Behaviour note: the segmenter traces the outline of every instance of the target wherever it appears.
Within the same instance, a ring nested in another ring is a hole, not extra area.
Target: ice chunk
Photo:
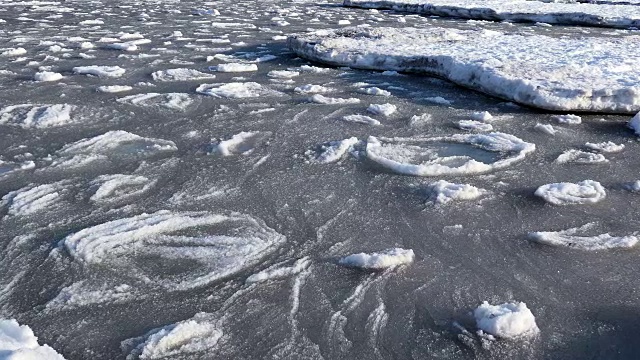
[[[218,322],[210,314],[202,313],[198,313],[193,318],[150,331],[142,337],[134,338],[123,341],[121,345],[124,351],[128,353],[127,360],[134,359],[161,359],[183,357],[200,353],[205,353],[211,356],[211,350],[215,348],[223,333],[218,326]]]
[[[556,120],[558,123],[575,125],[573,124],[581,124],[582,120],[580,116],[575,115],[571,114],[566,114],[568,115],[556,115],[552,116],[552,119]]]
[[[614,248],[629,248],[635,246],[639,240],[636,235],[624,236],[612,236],[608,233],[592,236],[584,235],[580,235],[593,227],[596,223],[590,223],[580,227],[552,232],[535,232],[529,233],[529,238],[534,241],[548,245],[555,246],[561,246],[574,248],[582,250],[604,250]]]
[[[442,105],[451,105],[452,103],[452,101],[451,101],[439,96],[435,96],[437,97],[428,97],[423,99],[425,100],[434,103]]]
[[[46,184],[37,186],[28,186],[15,191],[10,192],[1,198],[0,205],[7,204],[7,214],[11,216],[24,216],[31,215],[48,209],[57,204],[61,197],[61,187],[57,184]]]
[[[406,264],[409,264],[413,262],[415,256],[413,250],[409,249],[395,248],[391,248],[380,252],[366,253],[358,253],[347,256],[339,260],[339,264],[350,267],[379,270]]]
[[[437,204],[446,204],[452,201],[456,201],[475,200],[482,196],[487,191],[468,184],[458,184],[449,182],[445,180],[440,180],[427,186],[428,197],[429,195],[428,201]]]
[[[43,72],[38,72],[34,75],[34,79],[35,81],[44,82],[49,82],[58,81],[62,79],[63,78],[62,74],[55,72],[45,71],[41,71]]]
[[[327,97],[317,94],[310,97],[310,101],[318,104],[337,105],[356,104],[360,103],[360,99],[356,98],[339,98]]]
[[[32,161],[26,161],[22,163],[4,161],[0,159],[0,178],[23,170],[27,170],[35,168],[35,163]]]
[[[207,79],[212,79],[216,77],[214,74],[210,74],[204,73],[194,69],[181,68],[172,69],[162,70],[156,71],[151,74],[153,80],[158,81],[164,82],[175,81],[191,81]]]
[[[2,359],[11,360],[64,360],[64,357],[47,345],[39,345],[38,339],[27,325],[21,325],[14,319],[8,320],[3,318],[0,322],[0,355]]]
[[[359,92],[369,95],[382,96],[390,96],[391,94],[389,91],[381,89],[377,87],[368,87],[366,88],[361,88],[360,87]]]
[[[137,158],[148,157],[163,153],[178,151],[175,143],[167,140],[142,137],[125,131],[109,131],[109,132],[90,138],[80,140],[74,143],[67,144],[55,154],[67,158],[82,155],[104,156],[110,159],[119,159],[132,157]]]
[[[19,48],[0,49],[1,52],[0,55],[7,57],[14,57],[23,55],[27,53],[26,49],[19,47]]]
[[[230,139],[218,141],[215,145],[215,150],[223,156],[240,155],[247,155],[253,152],[258,145],[267,141],[268,137],[272,134],[269,132],[261,132],[255,131],[253,132],[241,132],[232,136]]]
[[[506,303],[498,305],[491,305],[485,301],[473,311],[476,322],[478,328],[484,332],[501,338],[514,339],[530,337],[537,335],[539,333],[539,329],[535,321],[535,317],[525,303],[521,302],[513,303]]]
[[[470,131],[477,131],[482,132],[493,131],[493,125],[482,122],[473,120],[460,120],[457,124],[460,129]]]
[[[266,75],[269,77],[279,79],[288,79],[299,76],[301,74],[297,71],[279,70],[272,70]]]
[[[82,66],[73,68],[73,72],[77,74],[93,75],[102,78],[117,78],[122,76],[126,71],[122,68],[118,66],[103,66],[93,65],[91,66]]]
[[[211,68],[213,70],[220,72],[226,72],[230,73],[237,72],[251,72],[259,70],[256,64],[234,63],[227,63],[225,64],[221,64]]]
[[[379,140],[371,135],[367,141],[366,155],[371,160],[398,173],[417,176],[464,175],[485,173],[505,168],[524,159],[526,155],[535,150],[535,145],[524,141],[512,135],[497,132],[486,134],[458,134],[450,136],[427,138],[396,138]],[[468,144],[468,150],[462,152],[460,144]]]
[[[470,115],[470,117],[472,120],[484,122],[488,122],[492,120],[494,118],[493,117],[489,112],[485,111],[483,112],[475,112]]]
[[[104,85],[106,86],[101,86],[96,89],[100,92],[107,93],[113,93],[126,92],[130,91],[134,88],[133,87],[125,85]]]
[[[533,128],[539,131],[548,135],[555,135],[558,131],[555,129],[554,129],[552,125],[548,124],[543,124],[537,123]]]
[[[561,111],[593,111],[617,113],[634,113],[640,111],[640,68],[636,66],[633,54],[640,53],[640,43],[632,36],[598,37],[551,37],[537,34],[501,33],[479,29],[462,30],[430,26],[426,28],[400,28],[356,27],[332,30],[325,30],[289,37],[288,46],[301,57],[328,64],[362,69],[416,72],[447,79],[455,83],[498,97],[537,108]],[[522,4],[532,1],[517,1]]]
[[[199,86],[195,91],[199,93],[212,96],[219,98],[249,98],[258,97],[266,95],[279,95],[280,93],[265,88],[260,84],[253,82],[230,82],[232,83],[214,84],[204,84]]]
[[[385,104],[371,104],[367,109],[367,111],[373,114],[378,115],[390,116],[391,115],[397,111],[397,107],[396,106],[392,104],[387,103]]]
[[[144,176],[117,174],[112,175],[103,175],[98,177],[91,182],[92,185],[97,187],[94,194],[90,198],[91,202],[102,203],[106,203],[119,202],[135,196],[138,196],[147,192],[156,184],[156,180],[151,180]]]
[[[639,112],[629,121],[628,126],[629,128],[633,129],[636,135],[640,136],[640,112]]]
[[[325,164],[328,163],[336,162],[343,158],[346,153],[354,147],[359,141],[355,136],[347,139],[328,142],[319,146],[317,151],[310,150],[305,153],[312,161]]]
[[[77,108],[72,105],[66,104],[44,105],[21,104],[8,106],[0,110],[0,124],[19,126],[23,128],[47,128],[65,125],[72,122],[71,112]]]
[[[137,106],[146,107],[161,107],[173,110],[186,111],[194,102],[190,95],[185,93],[145,93],[141,94],[129,95],[116,100],[121,103],[126,103]]]
[[[205,212],[180,212],[160,211],[152,214],[144,214],[112,221],[81,230],[64,238],[60,244],[75,260],[89,268],[94,267],[115,272],[157,286],[162,286],[169,290],[183,290],[206,285],[212,282],[235,273],[254,264],[265,255],[273,251],[286,239],[257,219],[243,214],[216,214]],[[153,264],[144,261],[153,258]]]
[[[294,92],[305,94],[320,93],[325,93],[331,91],[331,89],[320,85],[308,84],[294,88]]]
[[[608,142],[594,143],[589,143],[589,142],[585,144],[586,147],[592,150],[597,151],[604,153],[615,153],[620,152],[624,150],[625,146],[624,144],[616,144],[610,141],[606,141]]]
[[[245,283],[255,283],[285,278],[299,273],[308,268],[311,264],[311,260],[307,256],[297,260],[292,266],[286,267],[279,267],[267,269],[255,274],[251,275],[246,279]]]
[[[562,153],[555,161],[560,164],[565,163],[593,164],[604,163],[609,162],[603,155],[574,149],[570,149]]]
[[[376,126],[382,124],[377,120],[375,119],[365,115],[361,115],[355,114],[353,115],[347,115],[342,118],[344,121],[349,122]]]
[[[535,191],[535,195],[554,205],[562,205],[583,204],[596,203],[602,200],[607,196],[604,188],[599,182],[591,180],[585,180],[578,183],[554,183],[541,186]]]

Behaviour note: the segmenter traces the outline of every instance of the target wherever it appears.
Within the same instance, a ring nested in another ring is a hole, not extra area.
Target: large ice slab
[[[338,66],[348,66],[353,68],[413,72],[445,78],[457,84],[491,95],[529,106],[550,110],[606,112],[611,113],[635,113],[640,111],[640,65],[633,55],[640,52],[640,42],[637,36],[556,38],[539,35],[505,34],[499,32],[483,30],[462,30],[431,27],[425,29],[407,28],[378,28],[353,27],[337,30],[322,30],[302,35],[291,36],[288,40],[289,47],[300,56],[316,61]]]
[[[522,0],[505,1],[501,0],[343,0],[345,6],[373,9],[387,9],[429,15],[434,15],[470,19],[497,21],[538,22],[558,24],[611,27],[622,28],[640,26],[640,8],[633,5],[549,2]]]

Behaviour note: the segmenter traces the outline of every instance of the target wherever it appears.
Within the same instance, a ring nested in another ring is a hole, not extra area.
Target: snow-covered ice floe
[[[144,176],[119,174],[102,175],[93,180],[90,184],[97,188],[89,200],[95,203],[108,203],[119,202],[135,196],[142,195],[154,187],[157,181],[148,178]]]
[[[14,319],[7,320],[3,319],[0,322],[0,358],[7,360],[63,360],[65,358],[48,345],[40,345],[37,338],[29,326],[25,325],[21,325]]]
[[[220,72],[232,73],[239,72],[253,72],[258,70],[258,66],[255,64],[233,63],[227,63],[225,64],[221,64],[211,68],[214,70]]]
[[[0,202],[0,206],[6,206],[7,210],[7,215],[12,216],[23,216],[32,215],[45,210],[49,209],[57,204],[61,198],[63,187],[59,182],[54,184],[32,185],[10,192],[3,196]]]
[[[415,257],[413,250],[409,249],[395,248],[391,248],[380,252],[366,253],[358,253],[347,256],[339,260],[339,264],[350,267],[378,270],[384,269],[400,265],[409,264],[413,262]]]
[[[445,78],[457,84],[517,103],[550,110],[593,111],[615,113],[634,113],[640,111],[640,68],[633,54],[640,53],[640,43],[637,36],[595,37],[551,37],[533,34],[507,34],[486,30],[462,30],[433,27],[423,28],[377,28],[354,27],[336,30],[322,30],[305,34],[291,36],[288,40],[289,47],[300,56],[332,65],[364,69],[415,72]]]
[[[180,68],[176,68],[174,69],[169,69],[156,71],[151,74],[154,81],[164,82],[179,81],[191,81],[208,79],[212,79],[216,77],[214,74],[204,73],[194,69]]]
[[[126,70],[118,66],[104,66],[92,65],[90,66],[82,66],[73,68],[73,72],[76,74],[93,75],[102,78],[117,78],[123,76]]]
[[[165,359],[178,356],[181,357],[206,352],[211,356],[210,351],[215,348],[223,333],[218,325],[218,321],[210,314],[202,313],[198,313],[192,318],[159,328],[153,329],[143,336],[126,340],[121,343],[121,347],[127,355],[126,360],[141,359]]]
[[[314,150],[309,150],[305,153],[311,162],[314,162],[324,164],[336,162],[342,159],[348,151],[352,150],[353,148],[359,141],[355,136],[347,139],[327,142],[321,145]]]
[[[253,132],[241,132],[232,136],[232,137],[226,140],[221,140],[214,144],[214,150],[223,156],[240,155],[247,155],[253,152],[256,147],[266,142],[271,134],[270,132],[263,132],[255,131]]]
[[[65,125],[72,122],[71,112],[75,110],[77,106],[66,104],[44,105],[24,104],[8,106],[0,110],[0,125],[9,125],[18,126],[24,128],[47,128]]]
[[[485,301],[473,311],[478,329],[489,334],[500,338],[515,339],[525,338],[534,336],[539,333],[539,329],[536,323],[535,318],[531,311],[524,302],[512,303],[506,303],[498,305],[492,305]]]
[[[535,145],[524,141],[513,135],[495,132],[486,134],[455,134],[450,136],[425,138],[378,138],[371,136],[367,139],[366,152],[367,158],[393,171],[401,174],[419,176],[462,175],[481,174],[508,167],[524,159],[526,155],[535,150]]]
[[[137,106],[153,108],[160,107],[173,110],[184,111],[188,109],[194,102],[190,95],[185,93],[145,93],[141,94],[130,95],[117,99],[118,102],[125,103]]]
[[[428,197],[428,201],[437,204],[446,204],[452,201],[474,200],[480,198],[487,191],[468,184],[458,184],[449,182],[445,180],[440,180],[427,186]]]
[[[637,235],[621,236],[613,236],[608,233],[590,236],[584,234],[594,227],[595,223],[589,223],[583,226],[560,231],[544,232],[533,232],[528,235],[531,240],[548,245],[562,247],[568,247],[583,250],[603,250],[615,248],[630,248],[636,245],[639,239]]]
[[[144,214],[112,221],[86,228],[68,236],[59,242],[60,248],[66,250],[73,259],[86,266],[89,270],[94,266],[102,268],[106,267],[118,274],[149,284],[173,290],[183,290],[205,285],[231,275],[253,264],[274,250],[285,241],[285,237],[265,225],[261,220],[243,214],[217,214],[206,212],[182,212],[160,211],[152,214]]]
[[[345,6],[373,9],[391,9],[399,11],[428,15],[434,15],[478,20],[528,22],[554,24],[580,25],[623,28],[640,26],[640,7],[631,5],[596,4],[580,3],[568,3],[561,1],[539,1],[517,0],[508,1],[498,0],[343,0]]]
[[[309,267],[311,263],[310,257],[304,257],[299,259],[291,266],[287,266],[273,267],[259,272],[250,276],[246,279],[245,283],[249,284],[281,279],[297,274],[301,272]]]
[[[606,192],[604,188],[599,182],[591,180],[585,180],[578,183],[554,183],[541,186],[535,191],[535,195],[541,197],[547,202],[556,205],[587,204],[592,203],[596,203],[602,200],[606,197]]]
[[[219,98],[253,98],[255,97],[280,95],[281,93],[267,88],[256,82],[232,82],[228,83],[204,84],[199,86],[196,90],[198,93]]]

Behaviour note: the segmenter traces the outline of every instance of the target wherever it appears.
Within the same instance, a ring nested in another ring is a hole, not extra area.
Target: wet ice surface
[[[634,31],[448,20],[387,12],[343,8],[336,2],[290,1],[275,2],[0,1],[0,90],[0,239],[1,243],[0,316],[31,327],[40,345],[47,344],[68,359],[169,358],[185,359],[416,358],[473,359],[634,358],[638,352],[638,249],[638,142],[630,116],[580,114],[580,124],[558,121],[571,113],[535,112],[428,77],[326,67],[297,58],[286,46],[285,37],[291,33],[361,24],[391,27],[441,27],[560,36],[612,37],[633,35]],[[473,310],[485,301],[494,305],[525,302],[540,333],[523,341],[498,340],[479,333]],[[412,263],[376,271],[340,265],[340,260],[357,253],[364,260],[387,249],[412,249]],[[603,191],[567,193],[555,186],[552,199],[577,201],[558,207],[533,194],[545,184],[579,183],[587,179],[599,182]],[[604,156],[607,161],[593,164],[555,161],[565,152],[586,159]],[[63,75],[56,81],[35,81],[36,74],[48,72]],[[426,173],[424,169],[461,169],[450,175]],[[228,69],[258,69],[239,72],[216,71],[226,63]],[[474,174],[463,170],[466,163],[482,169]]]

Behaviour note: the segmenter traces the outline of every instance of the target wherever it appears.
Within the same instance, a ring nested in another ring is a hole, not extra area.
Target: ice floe
[[[91,75],[96,76],[102,78],[116,78],[120,77],[125,74],[126,70],[118,66],[103,66],[94,65],[90,66],[81,66],[73,68],[73,72],[77,74]]]
[[[380,125],[381,125],[380,121],[365,115],[355,114],[353,115],[349,115],[343,116],[342,120],[349,122],[375,126]]]
[[[221,154],[222,156],[241,155],[247,155],[253,152],[256,147],[266,142],[271,134],[270,132],[263,132],[255,131],[253,132],[241,132],[232,136],[232,137],[226,140],[221,140],[214,144],[214,148],[215,152]]]
[[[327,97],[320,94],[316,94],[309,98],[309,100],[314,103],[329,105],[339,105],[356,104],[360,103],[360,99],[356,98],[341,98]]]
[[[291,266],[279,267],[275,267],[264,270],[250,276],[246,279],[245,283],[249,284],[281,279],[289,277],[298,274],[309,267],[311,263],[310,257],[305,257],[300,259],[299,259]]]
[[[593,164],[604,163],[608,162],[604,155],[595,153],[582,151],[582,150],[571,149],[564,152],[556,158],[555,162],[562,164],[563,163]]]
[[[66,104],[44,105],[24,104],[8,106],[0,110],[0,124],[16,126],[24,128],[47,128],[65,125],[73,121],[70,113],[75,110],[77,106]]]
[[[569,183],[565,182],[548,184],[541,186],[535,191],[535,195],[540,197],[549,203],[556,205],[562,205],[583,204],[596,203],[602,200],[606,197],[606,192],[604,188],[599,182],[591,180],[585,180],[577,183]]]
[[[199,93],[219,98],[251,98],[272,95],[280,95],[279,92],[263,87],[261,84],[254,82],[231,82],[229,83],[207,84],[200,85],[195,91]]]
[[[521,0],[511,1],[489,0],[344,0],[345,6],[373,9],[389,9],[427,15],[433,15],[482,20],[522,22],[613,27],[619,28],[632,27],[640,27],[640,10],[637,6],[629,5],[570,3],[551,1],[531,1]]]
[[[157,108],[159,107],[173,110],[184,111],[188,109],[194,102],[190,95],[185,93],[142,93],[118,98],[117,101],[121,103],[125,103],[137,106],[153,108]]]
[[[21,325],[14,319],[2,319],[0,322],[0,358],[7,360],[63,360],[65,358],[48,345],[40,345],[37,338],[29,326],[25,325]]]
[[[537,123],[534,127],[534,129],[548,135],[554,135],[559,132],[551,125],[549,124],[543,124]]]
[[[339,264],[350,267],[379,270],[401,265],[413,263],[415,256],[413,250],[409,249],[395,248],[391,248],[380,252],[366,253],[358,253],[347,256],[339,260]]]
[[[359,91],[360,92],[364,94],[378,96],[391,96],[391,94],[389,91],[375,87],[368,87],[364,88],[360,88]]]
[[[233,63],[227,63],[225,64],[221,64],[211,68],[214,70],[220,72],[230,73],[241,72],[253,72],[259,70],[256,64]]]
[[[395,105],[386,103],[387,104],[372,104],[368,106],[367,111],[373,114],[378,115],[389,116],[393,114],[397,111],[397,107]]]
[[[640,111],[640,70],[632,54],[640,52],[640,43],[635,36],[599,37],[551,37],[533,34],[507,34],[484,30],[460,30],[430,26],[424,29],[408,28],[373,28],[359,27],[334,30],[322,30],[302,35],[291,36],[288,41],[290,48],[300,56],[327,64],[366,69],[417,72],[445,78],[455,83],[495,96],[526,105],[551,110],[593,111],[617,113],[634,113]]]
[[[339,161],[344,157],[346,153],[352,149],[360,141],[355,136],[347,139],[327,142],[321,145],[315,150],[308,150],[305,155],[313,162],[325,164]]]
[[[175,357],[182,357],[199,353],[206,353],[211,355],[211,350],[215,348],[218,342],[223,335],[222,330],[218,326],[218,321],[209,314],[203,313],[199,313],[187,320],[182,321],[160,328],[154,329],[141,337],[129,339],[122,342],[121,346],[124,351],[128,353],[126,360],[141,359],[163,359]]]
[[[34,79],[35,81],[44,82],[49,82],[58,81],[62,79],[63,78],[62,74],[55,72],[45,71],[41,71],[43,72],[38,72],[34,75]]]
[[[379,139],[370,135],[366,147],[366,155],[371,160],[398,173],[417,176],[465,175],[485,173],[508,167],[524,159],[526,155],[535,150],[535,145],[524,141],[512,135],[503,133],[491,133],[487,134],[457,134],[449,136],[426,138],[401,138]],[[461,150],[461,144],[468,145],[466,151]]]
[[[62,187],[58,184],[46,184],[35,186],[28,186],[18,190],[10,192],[1,198],[0,205],[6,205],[7,209],[7,214],[11,216],[25,216],[30,215],[47,210],[54,206],[60,201],[62,194]]]
[[[202,286],[235,273],[251,265],[283,243],[285,238],[264,224],[261,220],[243,214],[217,214],[205,212],[182,212],[161,211],[151,214],[144,214],[112,221],[81,230],[64,238],[60,244],[75,260],[90,268],[94,266],[101,267],[107,266],[111,271],[143,282],[173,290],[182,290]],[[144,260],[152,257],[163,266],[145,264]]]
[[[605,141],[607,142],[593,143],[588,142],[584,146],[592,150],[604,153],[615,153],[620,152],[624,150],[625,146],[624,144],[617,144],[610,141]]]
[[[452,201],[459,201],[474,200],[480,198],[487,191],[468,184],[462,184],[452,183],[445,180],[440,180],[427,186],[428,201],[437,204],[446,204]]]
[[[610,249],[615,248],[629,248],[635,246],[638,242],[639,238],[635,235],[623,236],[612,236],[608,233],[596,235],[586,235],[587,232],[594,227],[595,223],[589,223],[583,226],[560,231],[542,232],[533,232],[528,235],[531,240],[548,245],[562,247],[568,247],[583,250],[589,250],[593,251]]]
[[[97,91],[104,93],[114,93],[127,92],[133,90],[133,86],[123,85],[105,85],[97,88]]]
[[[323,86],[321,85],[308,84],[297,87],[294,88],[294,92],[304,94],[324,93],[332,91],[330,90],[332,89]]]
[[[536,323],[535,318],[531,311],[524,302],[510,303],[506,303],[498,305],[492,305],[485,301],[473,311],[478,329],[484,332],[500,338],[513,339],[525,338],[535,336],[539,333],[539,329]]]
[[[191,81],[208,79],[212,79],[217,77],[213,74],[204,73],[195,69],[179,68],[169,69],[156,71],[151,74],[153,80],[162,82],[179,81]]]
[[[141,195],[147,192],[156,185],[156,181],[139,175],[112,174],[114,175],[102,175],[93,180],[90,184],[97,188],[89,200],[96,203],[110,203],[123,201],[129,198]]]
[[[470,131],[475,131],[484,132],[493,131],[493,126],[490,124],[474,120],[460,120],[457,124],[460,129]]]

